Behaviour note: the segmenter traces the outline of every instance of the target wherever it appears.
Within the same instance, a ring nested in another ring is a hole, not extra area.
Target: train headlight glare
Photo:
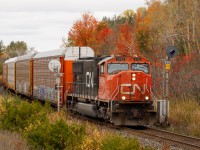
[[[133,77],[137,76],[135,75],[137,74],[132,74]]]
[[[149,100],[149,97],[147,96],[145,96],[145,100]]]
[[[135,81],[137,79],[134,77],[132,77],[132,80]]]
[[[124,96],[122,96],[122,100],[125,100],[127,98]]]

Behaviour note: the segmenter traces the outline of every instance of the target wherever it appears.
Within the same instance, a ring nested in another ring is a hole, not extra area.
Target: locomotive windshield
[[[145,74],[149,74],[150,73],[149,64],[138,64],[134,63],[133,65],[132,63],[131,69],[134,71],[141,71],[147,73]]]
[[[114,74],[124,70],[128,70],[129,67],[128,64],[124,63],[117,64],[115,63],[109,63],[108,66],[108,73],[110,74]]]

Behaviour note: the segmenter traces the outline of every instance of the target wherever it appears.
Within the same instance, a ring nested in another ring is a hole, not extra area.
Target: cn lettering
[[[143,84],[143,89],[137,84],[132,84],[134,85],[128,84],[123,84],[119,87],[121,87],[121,91],[120,89],[121,94],[129,94],[130,96],[130,94],[134,95],[136,91],[136,89],[142,93],[140,94],[145,94],[146,90],[146,86],[147,85]],[[126,87],[131,87],[131,91],[124,91],[125,86]]]
[[[94,83],[93,82],[93,72],[86,72],[86,87],[93,87]]]

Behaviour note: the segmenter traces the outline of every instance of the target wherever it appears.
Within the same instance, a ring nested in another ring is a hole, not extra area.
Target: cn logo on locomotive
[[[137,88],[141,93],[141,94],[145,94],[146,90],[146,84],[143,84],[143,89],[137,84],[132,84],[134,85],[128,84],[121,84],[120,88],[122,89],[120,90],[121,94],[126,94],[130,95],[130,94],[134,95],[136,91]],[[132,89],[128,91],[125,90],[125,89],[127,87]]]

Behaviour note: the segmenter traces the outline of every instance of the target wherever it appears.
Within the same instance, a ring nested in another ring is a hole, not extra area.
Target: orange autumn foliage
[[[116,48],[113,52],[114,54],[121,55],[133,56],[134,54],[138,54],[138,50],[136,41],[135,37],[135,33],[134,26],[131,25],[127,23],[126,23],[119,25],[119,30],[117,34]]]
[[[111,34],[112,31],[108,27],[106,23],[101,22],[97,21],[95,17],[91,14],[90,13],[86,13],[82,15],[82,19],[75,22],[70,31],[68,34],[68,36],[70,43],[71,46],[88,46],[94,49],[95,50],[95,54],[98,55],[100,52],[102,43],[106,41],[107,36]]]
[[[69,39],[72,41],[73,45],[80,46],[87,46],[93,44],[95,37],[95,30],[97,25],[97,21],[91,14],[87,13],[86,13],[82,15],[82,20],[80,20],[76,21],[74,25],[72,27],[68,35],[69,35]]]

